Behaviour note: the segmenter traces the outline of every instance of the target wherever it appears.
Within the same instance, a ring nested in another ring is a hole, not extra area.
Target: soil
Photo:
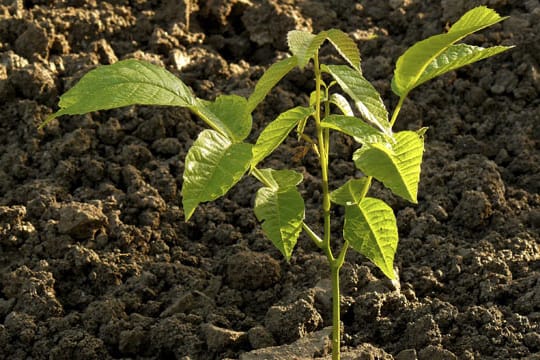
[[[137,57],[165,67],[183,79],[199,97],[212,98],[225,92],[248,96],[266,67],[286,54],[285,33],[294,28],[318,31],[334,27],[350,33],[361,49],[364,75],[379,89],[391,110],[397,102],[389,87],[397,56],[416,41],[443,31],[470,7],[488,5],[510,19],[469,38],[470,45],[517,45],[513,50],[439,78],[412,92],[397,123],[398,130],[428,127],[418,206],[397,199],[376,183],[371,194],[389,202],[397,215],[401,238],[395,262],[400,274],[399,286],[391,283],[363,257],[350,251],[342,275],[343,345],[349,359],[540,359],[540,1],[495,0],[424,1],[418,0],[219,0],[194,3],[189,32],[185,27],[185,8],[181,0],[23,0],[0,0],[0,359],[279,359],[282,346],[323,332],[331,324],[328,273],[324,257],[306,236],[302,236],[289,264],[263,235],[251,208],[258,182],[247,178],[219,201],[201,205],[190,222],[184,223],[181,201],[183,158],[203,124],[182,108],[131,107],[79,116],[65,116],[43,129],[37,127],[57,106],[58,97],[94,66]],[[252,139],[281,111],[306,102],[312,85],[309,69],[290,73],[255,112]],[[314,154],[289,161],[300,145],[292,139],[266,164],[278,168],[293,167],[304,173],[307,219],[318,230],[320,194]],[[334,187],[357,173],[349,160],[356,145],[336,135],[332,163]],[[293,358],[316,358],[328,355],[328,341],[318,340],[319,346]],[[335,239],[339,241],[342,210],[335,208]],[[323,49],[324,59],[332,61],[336,55]]]

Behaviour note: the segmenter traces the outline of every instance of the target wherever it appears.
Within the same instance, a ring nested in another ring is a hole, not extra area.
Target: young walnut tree
[[[391,89],[400,98],[390,117],[378,92],[362,75],[360,53],[354,41],[341,30],[332,29],[315,34],[296,30],[288,32],[288,45],[292,55],[271,65],[260,79],[249,98],[233,95],[220,95],[213,101],[201,100],[178,78],[164,69],[143,61],[126,60],[92,70],[60,98],[58,111],[48,117],[42,126],[58,116],[79,114],[137,104],[187,107],[211,128],[201,132],[186,155],[183,177],[182,198],[185,220],[189,220],[200,203],[211,201],[223,196],[245,175],[252,175],[263,184],[255,196],[254,210],[265,234],[286,259],[290,259],[300,234],[303,230],[328,259],[332,281],[333,309],[332,359],[340,358],[340,297],[339,274],[349,247],[373,262],[389,279],[397,279],[393,262],[398,243],[398,231],[393,210],[384,201],[367,195],[373,180],[377,180],[401,198],[416,204],[426,129],[394,132],[392,128],[408,93],[421,84],[442,74],[508,50],[507,45],[485,48],[459,43],[466,36],[504,20],[494,10],[481,6],[468,11],[446,33],[430,37],[413,45],[397,61]],[[322,190],[321,214],[323,219],[322,234],[318,234],[304,220],[304,201],[297,187],[303,180],[302,174],[293,170],[278,170],[260,167],[261,162],[281,144],[295,128],[298,137],[310,142],[319,161]],[[252,113],[276,84],[296,66],[303,70],[311,61],[313,66],[314,88],[308,105],[295,107],[284,112],[266,126],[254,144],[245,141],[252,129]],[[329,189],[330,131],[337,131],[352,137],[360,146],[351,159],[364,176],[347,181],[337,189]],[[343,245],[337,250],[331,238],[331,211],[333,206],[343,206],[345,210],[343,229]],[[326,40],[330,42],[345,61],[346,65],[319,63],[319,49]],[[303,132],[308,122],[313,124],[316,134],[312,139]]]

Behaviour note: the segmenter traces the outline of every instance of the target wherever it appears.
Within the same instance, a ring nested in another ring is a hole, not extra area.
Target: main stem
[[[340,360],[340,341],[341,337],[340,316],[340,296],[339,275],[340,271],[348,245],[346,243],[341,251],[337,259],[333,255],[331,247],[331,223],[330,212],[331,206],[328,175],[329,152],[330,138],[328,129],[324,129],[321,125],[322,118],[321,113],[321,96],[322,78],[318,57],[317,53],[314,58],[314,65],[316,92],[316,108],[315,119],[318,142],[318,146],[321,169],[322,193],[323,198],[322,203],[324,227],[324,234],[321,246],[327,257],[331,270],[332,296],[332,360]],[[328,104],[325,105],[325,116],[328,115]]]

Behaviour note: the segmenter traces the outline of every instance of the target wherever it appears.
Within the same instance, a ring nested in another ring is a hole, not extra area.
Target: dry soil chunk
[[[47,58],[49,49],[49,38],[45,30],[34,23],[30,23],[27,29],[19,36],[15,42],[15,51],[20,55],[30,60],[36,60],[38,57]]]
[[[317,329],[323,323],[322,318],[313,305],[302,299],[301,299],[291,304],[283,306],[276,305],[271,307],[268,311],[265,317],[265,326],[273,335],[278,342],[282,343],[286,343],[304,336],[308,333]]]
[[[3,292],[7,299],[15,298],[16,302],[13,310],[26,313],[39,319],[54,316],[60,316],[63,312],[63,307],[57,299],[54,287],[55,281],[51,272],[45,271],[31,271],[27,266],[22,266],[13,271],[8,273],[2,277]]]
[[[246,340],[246,333],[244,332],[235,331],[223,328],[210,324],[202,324],[201,327],[203,333],[204,333],[208,347],[211,351],[220,351],[227,348],[236,346]]]
[[[245,251],[230,256],[227,261],[227,278],[231,287],[238,289],[249,289],[253,290],[260,289],[265,289],[274,285],[281,278],[281,271],[279,263],[274,259],[268,255],[249,251]]]
[[[72,202],[70,203],[61,205],[59,211],[59,218],[58,229],[60,233],[69,235],[76,239],[89,239],[93,237],[97,230],[103,227],[106,223],[107,219],[102,210],[92,204],[76,202]]]

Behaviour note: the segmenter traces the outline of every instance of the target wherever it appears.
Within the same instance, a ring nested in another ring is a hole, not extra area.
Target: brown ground
[[[391,109],[396,102],[389,85],[395,60],[412,43],[439,32],[473,6],[485,3],[511,19],[469,39],[473,45],[516,44],[514,50],[442,77],[414,91],[404,108],[397,128],[429,127],[418,206],[399,201],[377,185],[372,193],[389,201],[397,214],[401,238],[396,260],[400,273],[401,291],[394,289],[366,259],[351,252],[343,271],[343,345],[363,352],[358,359],[540,359],[540,144],[540,1],[482,0],[429,1],[411,0],[250,0],[200,1],[191,18],[191,32],[185,32],[182,0],[155,0],[23,0],[0,0],[0,359],[233,359],[254,349],[293,342],[302,335],[331,325],[325,259],[304,236],[288,265],[263,236],[250,207],[258,185],[252,178],[241,182],[226,198],[201,207],[190,222],[184,224],[180,193],[185,152],[202,127],[185,109],[137,107],[63,118],[41,131],[36,126],[56,107],[58,96],[95,65],[135,57],[155,62],[178,74],[200,97],[211,98],[221,93],[248,95],[265,68],[285,51],[285,33],[294,27],[317,31],[336,26],[354,36],[361,48],[364,74],[376,84]],[[254,137],[278,112],[305,102],[312,85],[308,72],[295,71],[279,85],[254,115]],[[306,171],[305,193],[309,219],[317,218],[318,186],[312,154],[291,165]],[[335,185],[355,173],[350,161],[353,143],[337,137],[332,166]],[[290,154],[298,144],[291,140],[268,164],[278,167],[290,166]]]

